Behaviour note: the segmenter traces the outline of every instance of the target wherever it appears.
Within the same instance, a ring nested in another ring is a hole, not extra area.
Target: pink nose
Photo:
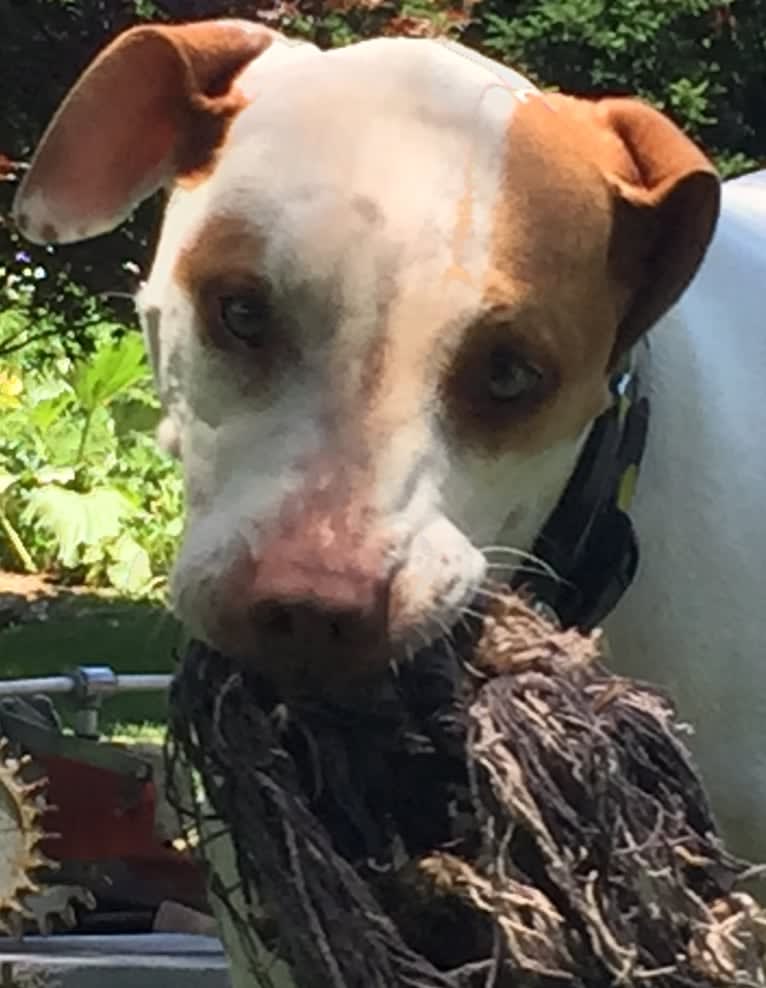
[[[358,550],[331,551],[305,539],[278,538],[265,548],[256,563],[249,601],[249,627],[256,654],[265,672],[283,684],[302,687],[334,689],[386,668],[389,659],[388,634],[388,605],[390,574],[380,564],[382,560],[365,559]]]

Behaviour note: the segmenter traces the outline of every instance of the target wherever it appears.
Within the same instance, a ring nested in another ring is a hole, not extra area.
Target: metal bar
[[[0,940],[0,957],[14,956],[19,957],[36,954],[48,957],[52,963],[59,961],[57,956],[92,957],[102,956],[106,958],[134,956],[149,958],[165,958],[176,957],[193,960],[208,958],[212,961],[225,961],[220,940],[204,935],[155,933],[125,937],[120,935],[96,934],[83,935],[64,933],[49,938],[27,935],[22,942]]]
[[[74,682],[72,678],[67,676],[56,676],[25,679],[6,680],[0,681],[0,695],[25,695],[43,693],[48,694],[69,693],[74,690]]]
[[[130,675],[117,675],[117,690],[121,690],[141,692],[156,691],[163,691],[169,688],[173,677],[167,674],[130,674]]]
[[[77,686],[72,676],[53,676],[23,679],[0,680],[0,696],[42,694],[67,694],[75,692]],[[173,676],[158,674],[117,675],[114,690],[108,692],[142,692],[163,691],[169,688]]]

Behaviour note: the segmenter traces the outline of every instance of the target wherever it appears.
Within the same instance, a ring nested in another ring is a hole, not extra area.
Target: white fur
[[[624,672],[665,684],[694,728],[693,740],[716,811],[736,850],[766,861],[766,333],[763,294],[766,281],[766,171],[724,184],[723,208],[714,242],[696,279],[677,306],[651,333],[652,413],[649,442],[633,511],[642,550],[638,579],[608,623],[606,628],[616,658]]]
[[[375,431],[375,502],[397,563],[405,562],[398,580],[402,595],[430,613],[407,629],[400,644],[408,650],[455,621],[486,569],[476,541],[493,541],[505,522],[514,544],[527,545],[550,510],[577,454],[574,442],[532,459],[511,454],[499,462],[466,455],[444,443],[431,409],[439,375],[418,383],[405,397],[408,367],[417,356],[412,327],[445,324],[479,302],[486,273],[493,208],[501,173],[507,129],[521,91],[532,91],[528,81],[484,58],[456,56],[461,46],[385,38],[322,54],[311,46],[282,48],[252,63],[239,82],[257,97],[234,123],[220,162],[210,180],[191,191],[178,190],[170,202],[154,268],[139,298],[139,310],[159,312],[159,328],[145,321],[156,358],[159,389],[180,449],[187,485],[187,531],[173,578],[175,609],[196,634],[216,641],[222,624],[234,629],[243,614],[220,613],[223,593],[211,574],[229,572],[239,559],[258,556],[263,528],[276,516],[287,495],[298,490],[312,461],[349,440],[345,435],[322,433],[317,423],[330,411],[338,421],[354,421],[366,354],[380,329],[375,300],[386,292],[388,267],[396,266],[397,290],[389,312],[391,388],[403,388],[403,397]],[[223,215],[251,220],[262,242],[256,270],[291,298],[291,330],[302,351],[302,366],[281,380],[264,403],[241,397],[232,360],[213,358],[194,338],[192,305],[171,275],[179,253],[194,242],[205,219]],[[403,509],[391,513],[412,464],[425,445],[432,448],[431,465]],[[352,207],[359,200],[374,204],[384,228],[369,230]],[[456,202],[470,196],[470,229],[455,243]],[[343,353],[342,373],[334,373],[329,361],[334,350]],[[444,271],[458,266],[464,278],[445,281]],[[419,354],[437,369],[440,354]]]

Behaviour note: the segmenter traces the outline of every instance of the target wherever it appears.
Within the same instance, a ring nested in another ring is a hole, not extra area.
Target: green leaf
[[[106,539],[117,537],[125,520],[134,510],[132,504],[119,492],[106,486],[83,493],[51,484],[31,492],[25,513],[50,530],[57,542],[57,557],[64,566],[73,567],[78,563],[80,547],[93,546]]]
[[[165,533],[170,538],[179,538],[183,531],[184,523],[182,518],[180,515],[168,521],[165,526]]]
[[[88,362],[79,363],[75,370],[72,380],[72,385],[80,403],[86,411],[91,412],[113,400],[116,396],[125,391],[148,375],[143,344],[139,335],[131,332],[116,342],[102,344]]]
[[[44,433],[58,422],[67,410],[72,401],[72,394],[67,390],[51,396],[41,396],[32,404],[27,413],[30,426]]]
[[[19,475],[0,470],[0,497],[15,483],[19,480]]]
[[[122,439],[129,437],[138,432],[154,434],[162,416],[162,412],[158,402],[151,402],[141,397],[124,400],[120,399],[112,405],[111,412],[117,438]]]
[[[71,386],[63,379],[46,375],[32,380],[31,384],[27,383],[27,404],[33,407],[39,403],[51,400],[60,396],[65,393],[71,396],[72,392]]]
[[[107,574],[112,585],[116,589],[127,594],[137,594],[144,590],[152,579],[152,573],[149,555],[143,547],[132,538],[129,534],[125,533],[110,548],[110,555],[114,561],[107,567]]]
[[[37,483],[41,485],[56,484],[64,485],[69,483],[74,479],[76,472],[72,467],[66,466],[59,467],[51,465],[46,465],[34,472],[34,478]]]

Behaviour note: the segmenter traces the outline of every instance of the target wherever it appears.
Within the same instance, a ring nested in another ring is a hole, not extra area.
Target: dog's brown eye
[[[220,300],[220,314],[222,323],[228,332],[251,347],[259,347],[262,343],[269,317],[269,306],[267,300],[255,295],[224,296]]]
[[[542,381],[542,373],[518,355],[511,347],[497,344],[490,352],[489,359],[488,392],[495,401],[509,402],[530,395],[538,388]]]

